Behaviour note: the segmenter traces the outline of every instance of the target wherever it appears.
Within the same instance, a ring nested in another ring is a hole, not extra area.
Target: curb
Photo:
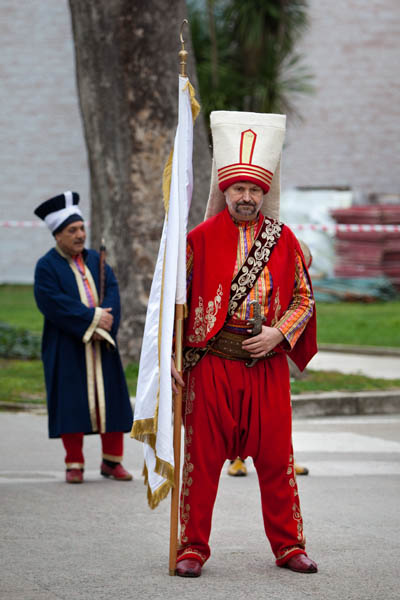
[[[340,416],[400,414],[400,389],[384,391],[344,392],[323,392],[316,394],[292,395],[292,405],[293,417],[298,419],[326,416]],[[46,406],[30,403],[0,402],[0,410],[19,412],[31,412],[40,415],[47,414]],[[135,399],[131,398],[133,409]]]
[[[292,396],[292,409],[294,418],[307,418],[323,416],[339,416],[400,414],[400,389],[383,391],[347,392],[324,392],[317,394],[304,394]]]
[[[346,354],[375,355],[373,356],[389,356],[400,357],[400,348],[394,347],[360,346],[337,344],[327,344],[320,343],[318,346],[318,351],[325,352],[336,352]]]
[[[30,412],[40,414],[47,414],[47,408],[45,404],[31,403],[24,403],[12,402],[0,401],[0,410],[6,411],[17,412]]]

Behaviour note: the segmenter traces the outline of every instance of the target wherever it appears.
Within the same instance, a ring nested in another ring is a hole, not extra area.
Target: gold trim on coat
[[[123,459],[123,456],[117,456],[109,454],[103,453],[102,456],[103,459],[108,460],[114,462],[121,463]]]
[[[70,463],[66,463],[66,468],[69,469],[82,469],[82,471],[84,467],[84,463],[76,462],[72,462]]]
[[[99,431],[97,419],[96,406],[96,386],[94,370],[94,358],[92,344],[90,341],[85,346],[86,371],[87,373],[87,388],[89,411],[92,429],[95,432]]]
[[[95,313],[92,322],[86,331],[82,339],[83,343],[88,343],[91,339],[96,329],[101,318],[102,313],[102,309],[98,307],[95,307]],[[75,277],[76,275],[74,271]],[[80,288],[79,291],[81,292]],[[79,283],[78,286],[79,288]]]
[[[106,433],[106,409],[105,398],[104,383],[101,360],[101,342],[97,340],[94,343],[95,372],[95,382],[97,395],[97,399],[100,419],[100,433]]]
[[[101,316],[101,309],[98,305],[99,301],[97,290],[93,277],[85,262],[84,265],[84,274],[92,291],[95,303],[95,314],[92,322],[88,329],[85,333],[82,340],[85,344],[85,354],[87,381],[88,401],[92,431],[102,433],[106,432],[106,408],[104,388],[104,382],[101,359],[101,343],[98,341],[92,341],[92,336]],[[86,306],[90,307],[81,275],[71,256],[66,255],[57,245],[56,250],[66,259],[74,274],[79,292],[81,302]],[[96,391],[97,397],[98,409],[100,420],[100,424],[98,424],[96,409]]]

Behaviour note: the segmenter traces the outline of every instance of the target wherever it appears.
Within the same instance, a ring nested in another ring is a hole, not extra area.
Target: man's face
[[[66,254],[71,256],[79,254],[83,251],[86,238],[85,226],[83,221],[77,221],[68,225],[59,233],[55,234],[55,238],[61,250]]]
[[[255,219],[262,205],[263,199],[263,191],[261,187],[251,182],[245,181],[241,181],[233,184],[226,189],[224,193],[229,212],[234,219],[241,221],[249,221]]]

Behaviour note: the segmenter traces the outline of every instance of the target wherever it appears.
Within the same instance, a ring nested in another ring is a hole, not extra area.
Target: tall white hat
[[[210,116],[210,121],[213,140],[213,160],[210,191],[205,218],[206,219],[222,211],[226,205],[224,194],[225,189],[237,181],[250,181],[255,183],[263,189],[265,195],[261,213],[279,220],[280,190],[280,168],[281,156],[285,133],[286,115],[228,111],[213,111]]]

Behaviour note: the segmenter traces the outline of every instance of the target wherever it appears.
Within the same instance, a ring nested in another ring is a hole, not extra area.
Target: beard
[[[255,214],[257,211],[257,206],[255,203],[251,202],[243,203],[244,202],[240,202],[236,204],[236,212],[239,214],[244,214],[248,215]]]

